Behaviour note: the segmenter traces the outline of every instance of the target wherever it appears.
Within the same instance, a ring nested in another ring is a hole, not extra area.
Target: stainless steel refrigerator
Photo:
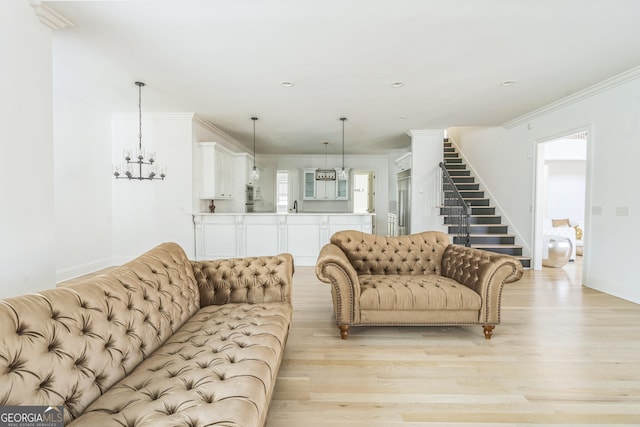
[[[398,235],[406,235],[411,233],[410,229],[411,215],[411,169],[400,171],[397,175],[397,186],[398,190],[397,201],[397,231]]]

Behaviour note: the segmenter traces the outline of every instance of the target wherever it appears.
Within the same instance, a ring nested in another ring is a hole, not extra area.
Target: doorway
[[[375,212],[375,175],[373,171],[367,171],[355,170],[353,176],[353,213],[371,213]]]
[[[374,171],[368,170],[355,170],[353,173],[353,183],[352,194],[353,206],[352,211],[355,213],[375,213],[375,175]],[[372,223],[372,231],[375,235],[375,220]]]
[[[578,256],[583,256],[584,240],[589,219],[586,208],[589,204],[589,161],[590,133],[588,128],[582,128],[543,140],[536,141],[536,166],[534,217],[534,251],[533,269],[541,269],[547,243],[544,235],[566,235],[572,239],[573,247],[571,262]],[[583,262],[583,267],[589,263]]]

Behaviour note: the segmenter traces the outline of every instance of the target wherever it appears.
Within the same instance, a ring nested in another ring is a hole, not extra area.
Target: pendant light
[[[338,175],[338,177],[342,180],[346,180],[347,178],[347,172],[345,169],[345,163],[344,159],[345,159],[344,138],[344,129],[345,121],[348,120],[344,117],[340,118],[342,122],[342,168]]]
[[[336,181],[336,169],[331,169],[327,167],[327,150],[329,142],[323,142],[325,149],[325,167],[316,169],[315,174],[315,179],[319,181]]]
[[[255,137],[256,133],[255,129],[256,121],[259,119],[256,117],[250,117],[253,122],[253,168],[249,175],[250,180],[255,180],[259,179],[260,175],[256,167],[256,141]]]
[[[142,123],[141,100],[141,90],[145,83],[141,82],[135,82],[139,89],[139,129],[138,138],[139,142],[137,150],[133,154],[131,149],[125,149],[124,153],[125,165],[115,165],[113,174],[116,179],[141,180],[164,180],[166,173],[166,167],[161,167],[158,176],[157,166],[154,164],[155,160],[155,152],[151,152],[145,158],[145,151],[142,147]],[[143,175],[143,166],[147,171]],[[122,172],[125,176],[120,176]],[[134,165],[138,165],[137,169]]]

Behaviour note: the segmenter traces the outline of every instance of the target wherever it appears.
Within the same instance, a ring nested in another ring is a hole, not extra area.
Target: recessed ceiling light
[[[406,84],[402,81],[395,81],[391,83],[391,86],[395,88],[399,88],[404,86]]]
[[[290,81],[282,81],[280,84],[284,87],[293,87],[294,85],[294,83]]]
[[[504,86],[511,86],[516,84],[517,82],[514,80],[507,80],[505,81],[504,81],[499,85]]]
[[[406,118],[406,116],[399,116],[398,115],[397,120],[405,120]]]

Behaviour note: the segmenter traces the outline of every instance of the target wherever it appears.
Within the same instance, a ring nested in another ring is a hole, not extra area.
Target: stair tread
[[[493,243],[489,244],[472,244],[471,247],[480,249],[483,248],[522,248],[522,246],[521,245],[507,244],[496,244]]]
[[[479,233],[470,233],[469,236],[472,237],[515,237],[515,235],[511,234],[503,233],[487,234]]]
[[[489,200],[489,198],[487,197],[463,197],[462,200]],[[459,198],[455,197],[446,197],[443,199],[448,200],[456,200]],[[472,191],[474,190],[469,190]]]

